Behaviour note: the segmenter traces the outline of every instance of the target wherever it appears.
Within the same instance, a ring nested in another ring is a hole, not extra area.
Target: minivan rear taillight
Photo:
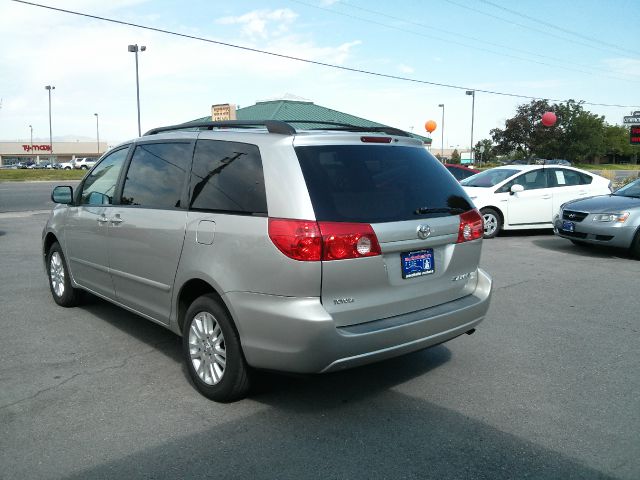
[[[460,220],[459,233],[457,243],[465,242],[482,238],[484,230],[483,223],[483,219],[478,210],[474,209],[460,215]]]
[[[302,261],[322,261],[349,259],[380,255],[381,251],[379,243],[371,225],[356,223],[326,222],[319,222],[303,220],[279,219],[269,218],[269,237],[277,248],[289,258]]]

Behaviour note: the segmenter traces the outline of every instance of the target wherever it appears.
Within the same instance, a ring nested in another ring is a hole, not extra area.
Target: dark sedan
[[[570,201],[561,205],[559,211],[554,218],[554,232],[559,236],[568,239],[577,244],[585,243],[618,247],[629,249],[632,255],[640,260],[640,178],[609,195],[604,195]]]

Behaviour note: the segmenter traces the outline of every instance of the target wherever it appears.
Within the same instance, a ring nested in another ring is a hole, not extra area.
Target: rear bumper
[[[482,321],[488,309],[492,290],[492,280],[486,272],[478,268],[478,279],[476,288],[472,294],[457,300],[434,307],[398,316],[345,327],[336,327],[332,318],[323,307],[318,298],[305,298],[283,297],[242,292],[231,292],[226,296],[238,328],[247,362],[253,367],[300,373],[317,373],[334,371],[353,367],[412,352],[450,340],[470,330]]]

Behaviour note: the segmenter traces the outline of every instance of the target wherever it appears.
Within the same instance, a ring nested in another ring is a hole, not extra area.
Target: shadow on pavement
[[[156,446],[133,451],[127,456],[92,466],[69,477],[74,479],[119,478],[332,479],[440,479],[447,478],[470,479],[614,479],[561,454],[499,430],[478,420],[427,401],[394,390],[398,385],[430,372],[451,359],[451,350],[442,345],[429,349],[368,366],[327,375],[307,376],[290,376],[260,372],[258,390],[247,400],[224,406],[211,402],[201,408],[199,422],[184,424],[184,435],[178,438],[149,440]],[[117,328],[158,349],[177,362],[181,362],[180,345],[173,334],[160,327],[98,299],[88,301],[84,308]],[[209,418],[220,418],[220,411],[237,408],[253,412],[247,416],[213,425]],[[257,403],[261,408],[244,408]],[[191,388],[186,381],[183,388]]]
[[[207,410],[202,410],[202,430],[82,471],[68,478],[86,479],[101,478],[155,478],[294,479],[450,479],[608,479],[612,478],[558,453],[499,430],[482,422],[426,401],[389,390],[393,370],[415,355],[411,355],[403,362],[392,362],[387,366],[351,372],[264,395],[257,399],[271,407],[242,418],[211,427],[206,420]],[[434,356],[443,355],[446,349],[441,348]]]
[[[547,239],[538,239],[532,240],[532,244],[545,249],[570,254],[576,256],[591,258],[603,258],[601,259],[613,258],[630,259],[629,251],[623,249],[597,245],[583,244],[577,245],[566,239],[555,236]]]

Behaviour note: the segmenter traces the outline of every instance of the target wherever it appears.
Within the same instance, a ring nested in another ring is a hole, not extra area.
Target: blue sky
[[[289,93],[319,104],[425,135],[424,123],[431,118],[439,125],[433,136],[434,150],[441,146],[441,102],[445,105],[444,147],[466,148],[470,143],[471,97],[464,94],[466,88],[561,100],[573,99],[625,107],[585,105],[586,109],[604,116],[610,124],[621,124],[623,116],[640,109],[640,0],[583,1],[429,0],[420,1],[322,0],[227,1],[61,0],[42,4],[336,65],[464,88],[460,89],[408,82],[312,65],[25,5],[8,0],[0,0],[0,141],[22,141],[29,138],[29,125],[33,125],[35,138],[48,139],[48,106],[45,85],[55,85],[52,100],[54,138],[86,140],[95,138],[95,114],[99,113],[101,139],[113,144],[137,136],[134,56],[126,51],[128,43],[148,46],[140,56],[142,130],[209,115],[211,104],[231,102],[243,106]],[[491,128],[504,128],[504,121],[514,115],[516,106],[531,100],[477,92],[475,106],[474,142],[489,135]]]

